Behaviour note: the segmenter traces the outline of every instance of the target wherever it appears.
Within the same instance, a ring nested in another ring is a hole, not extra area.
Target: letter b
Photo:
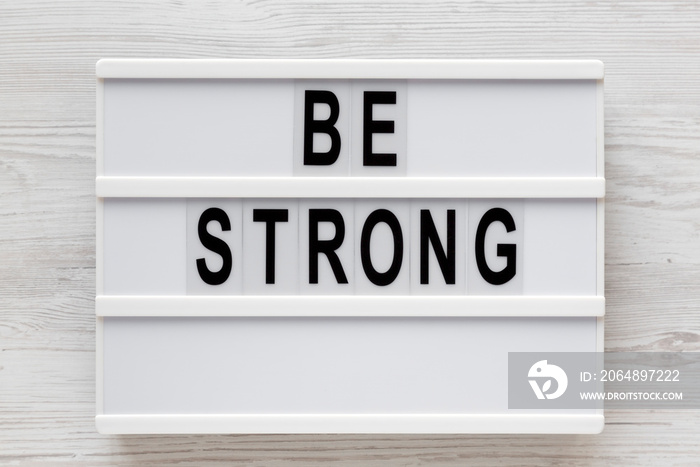
[[[341,139],[340,134],[335,125],[338,119],[340,110],[339,102],[337,97],[332,91],[318,90],[306,90],[304,101],[304,127],[303,150],[303,164],[321,166],[334,164],[337,160],[339,156],[341,148]],[[313,147],[314,137],[318,133],[324,133],[330,136],[331,142],[331,148],[326,152],[315,152]],[[324,104],[328,106],[330,110],[330,114],[327,120],[318,120],[314,119],[314,110],[316,104]]]

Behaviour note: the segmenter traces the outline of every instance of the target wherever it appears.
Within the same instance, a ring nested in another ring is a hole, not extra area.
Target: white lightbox
[[[594,352],[603,350],[604,249],[603,64],[595,61],[291,60],[106,60],[97,63],[97,429],[104,433],[596,433],[603,429],[602,410],[514,410],[508,408],[508,352]]]

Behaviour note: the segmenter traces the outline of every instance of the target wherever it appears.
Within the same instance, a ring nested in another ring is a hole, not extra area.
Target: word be
[[[332,165],[338,160],[343,144],[339,130],[335,127],[340,115],[340,103],[336,94],[329,90],[306,90],[304,96],[303,165],[308,166],[327,166]],[[395,130],[395,122],[391,120],[379,120],[374,118],[374,107],[378,105],[395,105],[397,101],[397,91],[364,91],[362,95],[362,152],[363,166],[374,167],[382,166],[397,167],[397,153],[375,153],[373,149],[373,135],[378,134],[392,134]],[[315,135],[327,135],[330,139],[330,148],[326,151],[315,151],[314,146],[314,139]],[[315,113],[316,106],[328,106],[329,114],[326,119],[317,119]]]

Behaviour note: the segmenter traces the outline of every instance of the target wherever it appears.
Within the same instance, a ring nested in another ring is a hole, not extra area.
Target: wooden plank
[[[167,463],[241,465],[490,465],[694,465],[700,463],[697,414],[650,411],[608,412],[606,430],[599,436],[266,436],[176,436],[114,437],[97,435],[94,428],[94,188],[95,62],[102,57],[195,58],[219,57],[600,59],[606,64],[606,349],[700,351],[700,157],[700,8],[694,0],[582,3],[571,0],[523,2],[367,2],[253,1],[210,3],[137,1],[93,2],[27,0],[0,3],[0,306],[0,464],[162,465]]]

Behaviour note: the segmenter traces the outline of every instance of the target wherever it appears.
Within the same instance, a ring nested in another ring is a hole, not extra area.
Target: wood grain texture
[[[700,414],[646,411],[608,412],[606,431],[600,436],[98,436],[94,429],[94,285],[95,61],[103,57],[244,58],[597,58],[606,63],[606,175],[608,179],[606,242],[607,299],[606,350],[700,350],[700,4],[694,0],[598,2],[558,1],[508,2],[418,1],[314,1],[298,0],[199,1],[7,0],[0,2],[0,465],[194,465],[213,464],[261,466],[370,465],[414,466],[509,465],[700,465]]]

